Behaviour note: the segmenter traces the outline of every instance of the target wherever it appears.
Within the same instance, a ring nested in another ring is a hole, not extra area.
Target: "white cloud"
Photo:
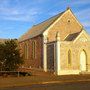
[[[29,5],[22,5],[23,4],[19,1],[21,0],[0,0],[0,19],[4,20],[8,20],[21,21],[31,21],[31,22],[35,20],[35,18],[39,13],[40,15],[40,9],[37,7],[32,7],[34,6],[30,7]],[[13,6],[9,5],[13,2],[11,1],[14,1],[15,5],[11,5]],[[37,0],[38,3],[42,1],[43,0]],[[22,6],[19,5],[21,4]]]
[[[56,12],[49,12],[48,15],[53,16],[59,13],[59,11],[54,11]]]
[[[85,8],[87,9],[82,9],[75,13],[76,17],[77,16],[84,27],[90,27],[90,15],[89,11],[90,13],[90,8]]]
[[[82,22],[83,26],[88,27],[90,27],[90,21],[86,21]]]
[[[27,10],[25,9],[11,8],[0,8],[0,15],[1,19],[8,20],[14,20],[19,21],[17,20],[22,21],[30,21],[28,20],[32,21],[36,19],[33,19],[38,15],[40,11],[39,8],[31,8]]]
[[[79,10],[79,11],[75,13],[76,15],[82,17],[86,16],[90,16],[90,12],[89,14],[90,10],[90,8],[86,8],[86,9]]]

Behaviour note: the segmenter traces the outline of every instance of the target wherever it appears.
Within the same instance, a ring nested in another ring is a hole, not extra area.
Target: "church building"
[[[66,8],[68,9],[61,13],[52,17],[43,22],[39,23],[40,24],[35,25],[23,35],[19,38],[19,45],[21,54],[23,54],[24,58],[24,63],[21,68],[36,69],[40,69],[46,72],[52,72],[53,74],[60,75],[78,74],[85,73],[89,73],[90,71],[90,37],[88,33],[86,32],[84,28],[81,24],[77,19],[74,14],[71,10],[70,8]]]

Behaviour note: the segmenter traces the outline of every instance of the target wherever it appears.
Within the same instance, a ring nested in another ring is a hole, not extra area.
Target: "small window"
[[[34,40],[32,43],[32,54],[33,60],[36,56],[36,42]]]
[[[69,50],[68,53],[68,65],[71,65],[71,50]]]
[[[70,23],[70,20],[68,20],[68,23]]]

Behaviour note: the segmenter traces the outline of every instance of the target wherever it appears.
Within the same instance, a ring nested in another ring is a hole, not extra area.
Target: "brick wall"
[[[21,50],[20,50],[23,55],[23,57],[25,53],[24,50],[25,44],[29,45],[28,46],[28,57],[26,60],[25,57],[24,58],[24,62],[23,66],[26,68],[31,68],[29,67],[34,68],[42,68],[43,66],[43,58],[42,60],[43,56],[42,53],[43,55],[43,50],[42,52],[43,48],[42,50],[43,46],[43,42],[42,39],[43,41],[42,36],[38,36],[36,37],[35,37],[31,39],[26,40],[22,42],[19,42],[19,45]],[[32,42],[35,41],[36,45],[35,52],[36,50],[35,54],[36,56],[37,57],[33,58],[32,53],[32,49],[33,51],[32,47],[33,49]]]

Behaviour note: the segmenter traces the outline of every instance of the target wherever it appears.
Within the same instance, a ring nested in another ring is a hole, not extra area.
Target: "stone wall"
[[[90,52],[90,43],[88,42],[74,42],[76,43],[70,42],[62,42],[61,45],[61,51],[60,49],[61,56],[60,61],[61,59],[61,69],[64,70],[80,70],[80,55],[81,51],[85,50],[84,51],[86,52],[87,58],[87,67],[89,71],[90,69],[90,54],[89,56]],[[68,51],[71,50],[71,65],[68,65]]]
[[[79,72],[71,72],[74,71],[80,71],[80,54],[83,49],[86,53],[87,57],[87,68],[89,72],[90,70],[90,54],[89,56],[90,52],[90,41],[83,41],[79,39],[75,42],[71,41],[64,41],[65,37],[70,34],[80,32],[82,29],[82,27],[76,19],[72,12],[69,10],[67,10],[58,20],[48,31],[47,35],[48,43],[50,43],[54,41],[56,41],[56,33],[59,32],[60,34],[60,66],[62,71],[64,70],[67,74],[67,70],[69,74],[72,73],[74,74]],[[25,53],[24,50],[25,45],[28,45],[28,59],[24,58],[25,62],[23,66],[27,68],[43,68],[43,55],[46,53],[43,53],[43,38],[41,35],[24,41],[23,42],[19,42],[19,45],[21,49],[21,54],[24,54]],[[32,42],[35,41],[36,43],[36,56],[35,58],[31,57],[33,56],[32,49],[33,47]],[[71,52],[71,65],[68,64],[68,53],[69,49]],[[85,36],[82,36],[82,38],[85,38]],[[47,31],[46,29],[45,33]],[[56,60],[55,58],[54,62]],[[64,71],[63,74],[65,74]],[[51,52],[52,54],[52,51]],[[53,59],[53,56],[52,57]]]
[[[59,20],[58,18],[58,21],[52,26],[48,32],[48,38],[50,42],[53,41],[57,40],[56,39],[55,36],[56,38],[56,33],[59,32],[60,32],[60,39],[63,40],[64,40],[67,35],[74,33],[80,32],[82,28],[82,27],[78,22],[70,10],[68,11],[67,11],[64,13],[65,14],[61,16]]]

